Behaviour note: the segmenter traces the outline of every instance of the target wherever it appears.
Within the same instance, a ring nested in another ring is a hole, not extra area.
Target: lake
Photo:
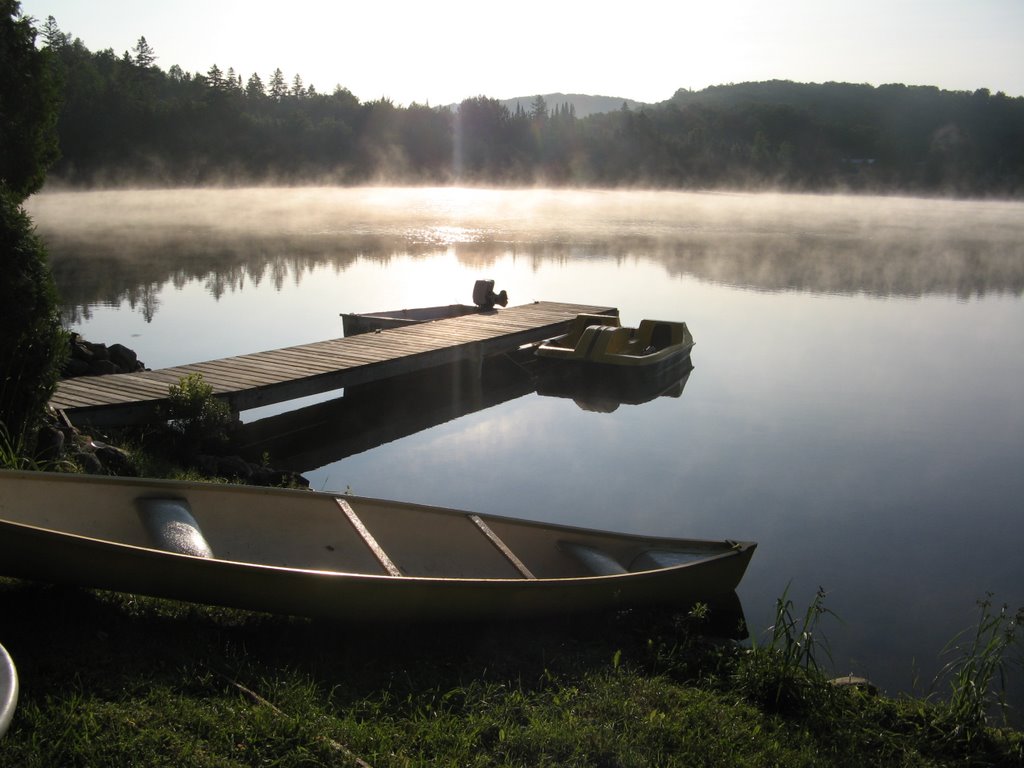
[[[755,540],[760,545],[738,593],[753,633],[771,624],[775,600],[787,589],[801,615],[820,585],[839,620],[824,619],[836,673],[866,675],[890,693],[928,690],[945,643],[976,620],[976,601],[993,592],[995,603],[1024,606],[1024,203],[834,196],[616,191],[298,188],[43,193],[26,204],[47,244],[67,324],[92,341],[127,344],[153,369],[341,336],[340,313],[469,302],[474,280],[489,277],[515,304],[546,300],[616,306],[627,326],[646,318],[686,320],[697,342],[682,394],[602,410],[520,389],[492,398],[468,414],[387,436],[388,442],[345,450],[330,443],[294,459],[314,488],[409,500],[492,513],[660,535]],[[459,385],[440,375],[434,399],[459,400]],[[332,433],[328,405],[318,433]]]

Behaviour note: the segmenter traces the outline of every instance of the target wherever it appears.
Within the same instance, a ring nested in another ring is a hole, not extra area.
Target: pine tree
[[[266,91],[263,83],[258,74],[254,72],[248,80],[245,89],[246,95],[251,98],[258,98],[266,96]]]
[[[140,36],[133,50],[135,52],[134,63],[141,68],[148,68],[154,65],[157,58],[154,50],[148,43],[144,36]]]
[[[274,100],[279,101],[287,95],[287,87],[284,76],[280,68],[276,68],[270,79],[268,88],[269,94]]]
[[[42,187],[46,169],[59,156],[56,130],[59,98],[54,70],[48,63],[48,57],[36,48],[36,32],[31,18],[20,14],[20,3],[0,0],[0,139],[0,183],[17,203]]]
[[[56,50],[63,48],[70,44],[70,35],[64,33],[60,30],[54,17],[50,14],[47,18],[42,28],[42,36],[47,47]]]
[[[242,92],[242,83],[241,76],[237,75],[233,67],[229,67],[226,77],[225,89],[234,92]]]
[[[548,116],[548,107],[545,99],[541,95],[537,95],[533,100],[531,104],[530,113],[531,118],[538,120],[545,120]]]
[[[210,87],[221,91],[225,86],[225,82],[223,74],[219,67],[215,64],[207,71],[207,80]]]

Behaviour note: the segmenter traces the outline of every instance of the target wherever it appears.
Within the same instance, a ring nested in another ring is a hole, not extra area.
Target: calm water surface
[[[944,643],[975,620],[975,601],[993,591],[995,602],[1024,605],[1024,207],[1020,204],[783,195],[381,189],[43,193],[27,206],[48,245],[68,324],[92,340],[125,343],[155,368],[341,336],[340,313],[469,301],[473,280],[489,276],[517,303],[552,300],[615,306],[630,326],[646,317],[686,320],[698,343],[683,394],[597,413],[567,399],[514,390],[474,412],[355,453],[333,441],[280,459],[297,463],[314,487],[581,525],[666,535],[757,540],[760,546],[739,592],[749,623],[758,631],[770,623],[774,600],[788,587],[801,612],[820,585],[841,621],[825,621],[837,674],[866,674],[891,692],[928,689]],[[459,397],[458,387],[438,381],[440,399]]]

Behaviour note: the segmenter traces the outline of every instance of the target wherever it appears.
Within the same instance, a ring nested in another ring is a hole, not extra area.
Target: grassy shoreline
[[[708,616],[631,612],[571,621],[451,626],[345,625],[186,604],[173,601],[0,579],[3,642],[18,666],[23,691],[13,724],[0,745],[0,765],[348,766],[484,765],[561,766],[730,765],[1024,765],[1024,733],[961,720],[948,704],[879,696],[856,688],[831,686],[826,676],[782,648],[714,640],[704,634]]]

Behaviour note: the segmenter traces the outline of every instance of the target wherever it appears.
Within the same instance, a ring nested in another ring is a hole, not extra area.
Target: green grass
[[[954,711],[943,703],[880,697],[829,685],[815,668],[795,667],[815,706],[782,708],[768,704],[738,682],[751,658],[770,666],[779,655],[703,638],[698,616],[624,613],[585,620],[511,625],[373,626],[333,624],[0,579],[0,638],[17,662],[23,692],[12,727],[0,745],[0,765],[7,766],[448,766],[611,766],[1024,765],[1022,734],[980,726],[971,740],[957,738],[944,718]]]

